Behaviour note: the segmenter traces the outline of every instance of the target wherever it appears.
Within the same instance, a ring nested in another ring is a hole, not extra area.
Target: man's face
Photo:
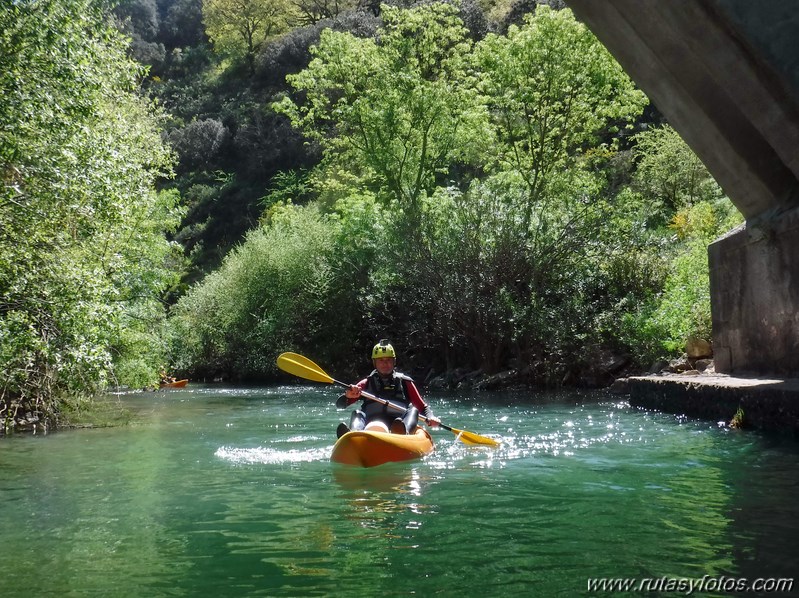
[[[375,368],[381,376],[387,376],[392,373],[395,363],[395,358],[389,357],[381,357],[373,360]]]

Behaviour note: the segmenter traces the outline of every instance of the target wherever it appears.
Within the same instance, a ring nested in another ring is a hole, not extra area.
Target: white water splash
[[[249,448],[239,448],[222,446],[215,453],[215,457],[237,464],[285,464],[328,460],[330,455],[330,447],[302,450],[297,449],[285,450],[279,450],[265,447]]]

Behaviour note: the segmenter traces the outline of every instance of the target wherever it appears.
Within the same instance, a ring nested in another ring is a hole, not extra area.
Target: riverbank
[[[634,376],[617,380],[611,389],[615,393],[629,395],[630,405],[640,407],[729,423],[733,422],[740,427],[790,435],[799,438],[799,379],[771,377],[738,377],[715,373],[701,374],[687,374],[665,373],[656,375]]]
[[[0,438],[12,434],[44,434],[57,430],[116,427],[127,425],[133,420],[134,414],[113,395],[108,394],[95,397],[76,397],[59,401],[55,407],[44,409],[27,404],[23,406],[13,418],[6,419],[0,427]]]

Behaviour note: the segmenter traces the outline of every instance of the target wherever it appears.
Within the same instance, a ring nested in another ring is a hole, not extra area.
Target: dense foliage
[[[390,337],[401,352],[405,369],[515,371],[519,380],[539,384],[603,384],[611,370],[595,367],[606,361],[638,368],[680,352],[688,336],[710,337],[706,244],[741,219],[705,169],[587,29],[557,0],[391,0],[382,4],[368,0],[117,0],[111,21],[104,0],[5,2],[0,15],[0,331],[0,407],[7,426],[26,418],[53,421],[64,397],[88,396],[110,384],[151,385],[164,364],[193,377],[261,380],[275,375],[276,354],[296,350],[353,375],[375,338]]]
[[[655,127],[632,137],[628,133],[647,102],[590,32],[567,12],[540,8],[523,23],[475,41],[462,19],[462,10],[448,3],[424,3],[407,10],[383,6],[380,28],[371,36],[324,28],[309,54],[307,67],[287,77],[292,87],[273,105],[320,150],[321,160],[309,171],[287,171],[266,202],[312,201],[313,228],[306,209],[272,207],[261,224],[206,282],[194,288],[178,304],[173,322],[181,340],[176,353],[183,366],[205,374],[259,379],[274,372],[274,357],[284,349],[300,350],[347,364],[377,337],[390,337],[412,352],[405,365],[479,368],[488,374],[513,365],[525,380],[536,383],[603,382],[584,374],[607,351],[645,368],[648,360],[677,353],[688,335],[709,336],[709,314],[704,247],[735,213],[705,170],[670,127]],[[705,218],[700,231],[681,222]],[[287,254],[310,261],[271,261]],[[286,235],[304,228],[328,233]],[[230,284],[250,291],[235,294]],[[265,262],[278,269],[265,274]]]
[[[172,276],[166,265],[173,251],[163,233],[178,222],[175,193],[156,193],[154,180],[169,173],[171,156],[162,143],[154,110],[135,92],[142,70],[125,56],[127,42],[106,21],[102,10],[91,0],[42,0],[35,2],[5,3],[0,14],[0,173],[3,183],[0,193],[0,413],[7,428],[23,418],[46,426],[56,418],[59,398],[89,396],[111,382],[138,385],[154,382],[165,355],[159,331],[165,313],[158,298]]]
[[[624,310],[620,336],[633,346],[640,362],[652,361],[681,352],[689,336],[711,340],[711,323],[707,247],[709,243],[742,222],[742,218],[694,154],[671,127],[663,125],[635,136],[638,166],[630,186],[622,193],[635,205],[642,206],[641,230],[649,248],[648,263],[657,258],[662,273],[651,295]]]
[[[216,50],[221,53],[244,59],[251,75],[254,71],[255,56],[268,38],[286,31],[294,7],[288,0],[203,0],[203,13],[206,32],[213,43]]]

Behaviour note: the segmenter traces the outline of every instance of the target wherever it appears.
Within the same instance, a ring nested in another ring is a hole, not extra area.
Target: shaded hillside
[[[178,190],[188,211],[175,238],[184,248],[187,259],[183,284],[171,293],[179,297],[187,286],[218,267],[222,259],[273,203],[290,197],[297,203],[311,198],[303,196],[303,177],[320,159],[319,148],[293,129],[286,118],[273,112],[269,104],[290,91],[285,76],[305,69],[310,59],[309,48],[319,42],[321,31],[328,28],[366,38],[373,36],[381,21],[378,3],[363,1],[331,18],[328,11],[317,9],[327,3],[307,2],[307,10],[295,18],[297,25],[288,32],[265,41],[254,60],[252,73],[245,62],[216,54],[203,25],[202,0],[121,0],[116,10],[121,28],[131,36],[131,55],[149,68],[149,76],[144,84],[170,115],[163,134],[179,157],[175,179],[167,185]],[[524,15],[536,7],[535,1],[519,0],[502,7],[470,1],[461,3],[459,12],[473,40],[480,40],[489,30],[506,31],[509,23],[520,23]],[[416,3],[399,0],[385,4],[408,6]]]

